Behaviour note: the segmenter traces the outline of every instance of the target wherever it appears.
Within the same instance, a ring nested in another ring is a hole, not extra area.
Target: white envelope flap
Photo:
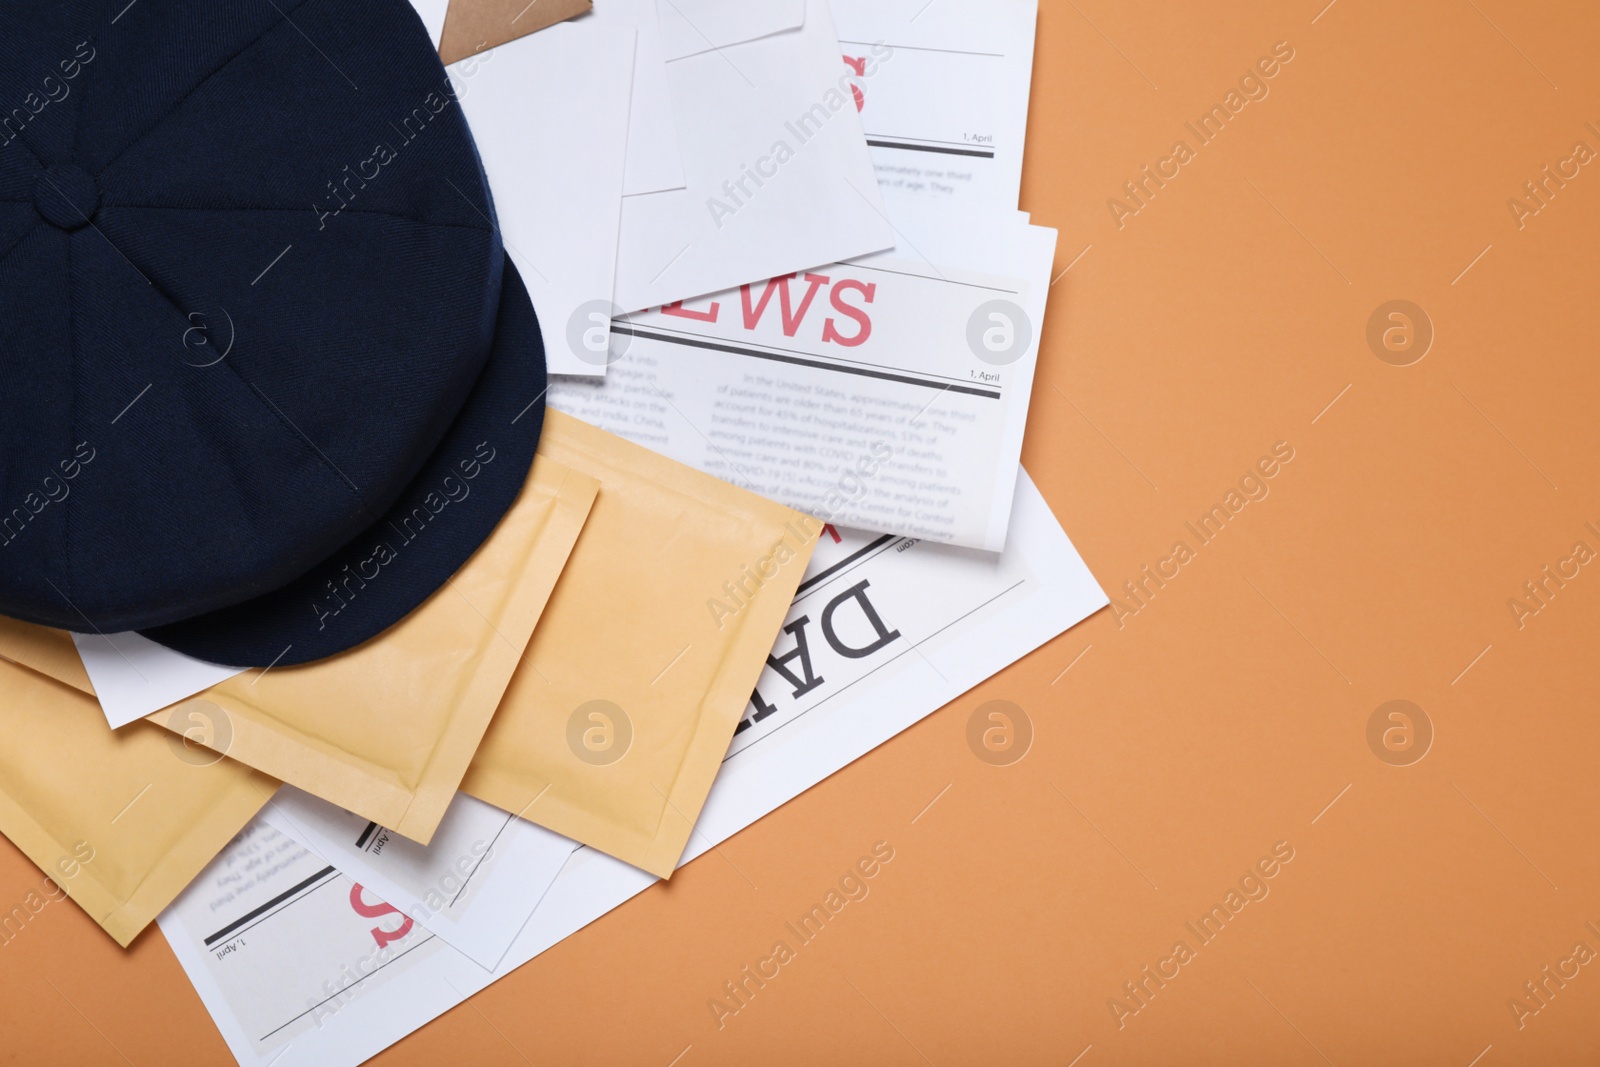
[[[658,15],[665,58],[669,61],[799,28],[804,22],[805,0],[658,0]]]
[[[72,634],[74,643],[110,726],[115,729],[190,697],[242,672],[242,668],[212,664],[167,648],[136,632],[121,632],[113,634]]]

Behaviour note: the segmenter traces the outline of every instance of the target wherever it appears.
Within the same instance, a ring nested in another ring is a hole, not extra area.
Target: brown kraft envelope
[[[665,878],[671,877],[823,528],[821,522],[550,409],[538,453],[600,479],[600,493],[585,528],[461,787],[466,792]]]
[[[599,482],[547,459],[536,458],[523,492],[489,538],[448,583],[402,621],[356,649],[311,664],[243,673],[149,717],[147,721],[190,735],[240,761],[423,844],[431,839],[503,694],[594,501]]]
[[[593,0],[454,0],[450,1],[441,38],[440,55],[442,62],[447,65],[589,11]]]
[[[0,616],[0,658],[23,665],[91,695],[94,689],[70,635],[66,631],[53,629]]]
[[[124,948],[178,895],[270,798],[278,783],[246,767],[140,721],[113,733],[95,698],[14,664],[0,662],[0,817],[0,830]]]

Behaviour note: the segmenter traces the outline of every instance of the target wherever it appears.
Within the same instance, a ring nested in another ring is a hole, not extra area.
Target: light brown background
[[[1295,461],[1133,619],[1098,615],[384,1054],[380,1064],[1040,1063],[1543,1064],[1593,1062],[1600,1053],[1600,966],[1590,964],[1519,1031],[1506,1002],[1600,923],[1595,638],[1600,632],[1600,565],[1591,564],[1520,631],[1505,602],[1600,522],[1594,322],[1600,163],[1590,165],[1519,231],[1505,202],[1581,139],[1600,150],[1599,16],[1591,5],[1475,0],[1204,3],[1042,0],[1023,207],[1061,232],[1055,284],[1024,459],[1097,576],[1115,594],[1280,439],[1295,446]],[[0,954],[0,1062],[231,1063],[226,1049],[157,930],[125,954],[70,904],[55,904]],[[897,851],[870,889],[720,1031],[706,1003],[878,839]],[[1281,39],[1296,51],[1271,88],[1119,231],[1105,203]],[[1106,1004],[1280,839],[1297,854],[1235,921],[1120,1031]],[[1421,304],[1438,332],[1426,359],[1403,369],[1380,363],[1364,341],[1371,311],[1395,297]],[[1035,724],[1034,748],[1013,767],[986,766],[966,748],[967,716],[989,698],[1016,701]],[[1415,700],[1438,732],[1427,758],[1408,768],[1386,766],[1366,746],[1366,721],[1379,703]],[[0,845],[0,901],[20,900],[42,877],[8,845]]]

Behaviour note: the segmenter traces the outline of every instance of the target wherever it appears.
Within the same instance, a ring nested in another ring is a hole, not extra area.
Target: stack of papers
[[[537,903],[505,953],[491,966],[451,939],[452,931],[429,915],[438,908],[386,903],[377,891],[354,898],[355,888],[378,885],[376,863],[349,844],[318,853],[310,835],[271,814],[278,801],[158,921],[236,1058],[247,1067],[310,1065],[348,1067],[367,1059],[654,884],[656,877],[588,847],[571,847],[547,878],[529,877],[525,898]],[[844,656],[817,632],[807,640],[808,658],[775,662],[800,647],[794,634],[784,634],[735,737],[682,860],[686,864],[1107,604],[1106,599],[1025,473],[1015,495],[1011,538],[1003,554],[984,554],[885,535],[842,533],[839,544],[828,537],[794,603],[790,625],[864,589],[883,623],[898,636],[866,658]],[[438,887],[431,872],[470,861],[488,826],[393,878]],[[821,680],[814,688],[794,685],[796,676]],[[871,629],[849,637],[858,648]]]
[[[688,190],[671,198],[625,202],[622,250],[638,274],[619,273],[616,302],[630,312],[613,323],[605,378],[567,379],[551,386],[553,405],[752,490],[836,523],[991,551],[1003,549],[1054,257],[1055,231],[1030,225],[1018,202],[1035,21],[1034,3],[835,3],[807,5],[802,28],[670,63],[677,100],[694,100],[714,143],[696,146]],[[740,101],[713,122],[716,99]],[[777,16],[800,5],[755,5]],[[771,104],[765,112],[752,103],[752,88]]]
[[[290,775],[296,744],[330,767],[349,756],[337,731],[309,740],[289,715],[269,716],[273,681],[190,659],[133,634],[72,635],[88,681],[65,669],[46,638],[16,657],[96,699],[113,730],[152,715],[187,762],[219,761],[232,731],[280,777],[292,777],[158,918],[163,932],[241,1065],[357,1065],[656,882],[775,809],[1108,603],[1020,462],[1057,237],[1018,210],[1037,0],[597,0],[589,13],[483,49],[445,69],[477,144],[494,203],[481,205],[533,295],[552,381],[540,462],[568,531],[522,618],[534,636],[511,643],[522,657],[506,695],[491,720],[436,742],[460,763],[491,745],[537,758],[541,745],[603,767],[608,746],[634,729],[595,668],[593,701],[550,709],[538,652],[579,616],[573,582],[605,582],[595,546],[649,540],[650,568],[670,572],[715,525],[774,532],[709,598],[682,594],[637,625],[666,630],[671,608],[721,633],[757,628],[727,642],[730,660],[753,639],[744,671],[697,667],[673,631],[654,660],[616,673],[708,675],[710,692],[745,704],[720,720],[701,808],[657,804],[671,856],[658,867],[597,839],[575,840],[543,827],[556,779],[513,804],[454,773],[442,794],[406,765],[362,767],[375,810],[435,791],[427,825],[391,827],[326,799],[325,771]],[[451,11],[445,0],[412,0],[437,45]],[[463,580],[438,594],[477,605],[495,586]],[[637,531],[626,520],[651,505],[679,525]],[[450,644],[450,635],[423,630],[417,648]],[[527,534],[550,555],[555,528]],[[786,586],[773,578],[794,557]]]

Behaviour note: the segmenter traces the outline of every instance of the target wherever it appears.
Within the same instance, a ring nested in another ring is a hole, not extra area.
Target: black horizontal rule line
[[[865,371],[880,371],[882,366],[869,361],[847,359],[837,355],[827,359],[811,356],[802,350],[789,349],[769,344],[756,348],[757,342],[750,342],[746,345],[736,345],[732,342],[725,342],[731,346],[723,351],[762,356],[791,356],[799,360],[815,358],[820,361],[817,365],[830,369],[845,370],[860,368]],[[695,332],[650,323],[648,329],[654,332],[641,335],[658,339],[676,341],[699,347],[713,347],[719,343],[710,341]],[[944,375],[928,374],[918,379],[926,382],[960,384],[961,380]],[[631,319],[625,316],[620,319],[614,319],[612,323],[622,322],[634,330]],[[904,276],[929,281],[934,280],[926,275],[904,274]],[[883,271],[890,274],[903,272]],[[706,341],[703,346],[696,343]],[[877,270],[884,268],[866,268]]]
[[[812,577],[801,582],[797,590],[797,595],[791,603],[797,603],[801,598],[798,594],[806,592],[833,575],[889,541],[898,539],[896,535],[885,534]]]
[[[938,390],[965,394],[997,400],[1002,398],[1000,392],[961,384],[943,383],[873,369],[836,364],[789,355],[769,352],[699,339],[661,334],[621,325],[613,321],[612,330],[626,335],[737,355],[747,356],[790,364],[890,381]]]
[[[992,159],[996,156],[993,150],[969,149],[894,141],[868,138],[866,143],[870,146],[915,151]]]
[[[936,138],[923,137],[907,134],[877,133],[866,131],[863,136],[870,139],[880,139],[899,143],[941,145],[959,148],[972,148],[976,142],[969,139],[953,141]],[[988,135],[988,146],[982,150],[993,151],[995,147],[993,135]]]
[[[203,943],[208,947],[245,924],[294,896],[329,875],[336,873],[334,868],[330,865],[312,875],[241,917],[205,939]]]

